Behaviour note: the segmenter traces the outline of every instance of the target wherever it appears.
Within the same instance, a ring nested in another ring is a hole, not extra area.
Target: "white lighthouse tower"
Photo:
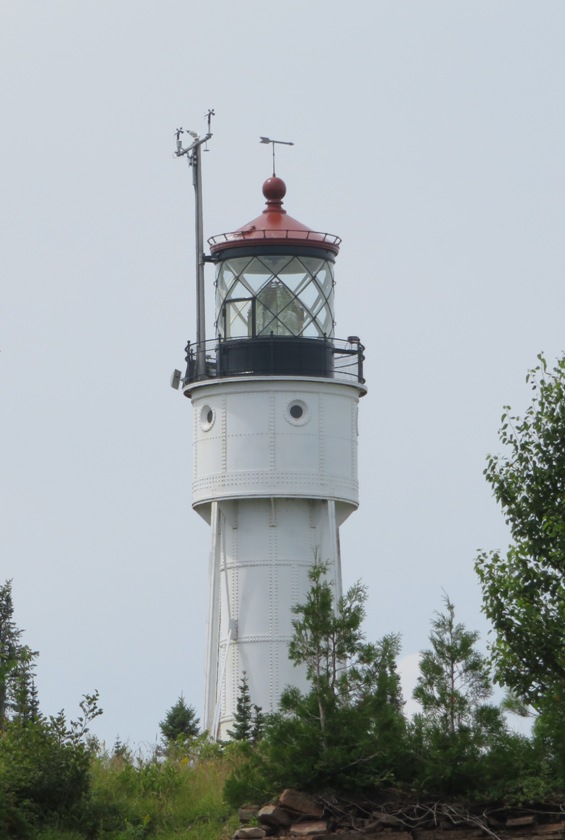
[[[309,585],[308,573],[315,559],[326,563],[337,597],[341,592],[339,527],[358,506],[357,429],[358,400],[365,392],[362,366],[364,349],[356,336],[343,341],[334,337],[334,262],[339,250],[339,237],[312,230],[288,215],[282,205],[287,186],[275,175],[262,185],[267,205],[259,217],[232,232],[210,238],[210,260],[215,264],[215,337],[187,346],[187,368],[181,387],[193,406],[193,507],[211,526],[209,609],[206,678],[205,725],[213,737],[225,738],[232,725],[242,673],[247,675],[252,701],[267,712],[276,709],[282,691],[288,684],[306,688],[305,674],[288,661],[288,643],[291,637],[291,607],[304,601]]]

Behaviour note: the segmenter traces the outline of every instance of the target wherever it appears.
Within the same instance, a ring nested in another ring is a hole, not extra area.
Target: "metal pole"
[[[195,193],[195,234],[196,256],[196,312],[197,316],[196,333],[197,354],[196,363],[196,372],[197,378],[205,378],[206,372],[206,362],[205,343],[206,339],[205,326],[205,300],[204,267],[203,219],[202,196],[201,153],[201,146],[199,142],[194,149],[192,155],[193,181]]]
[[[206,143],[212,136],[210,129],[211,125],[211,118],[214,114],[213,109],[207,112],[208,130],[204,137],[200,139],[196,132],[179,128],[175,131],[176,141],[176,148],[175,155],[179,157],[186,156],[188,164],[193,168],[193,183],[195,194],[195,231],[196,265],[196,348],[195,379],[201,379],[206,377],[205,326],[205,299],[204,270],[205,262],[203,234],[202,187],[201,162],[201,146]],[[181,137],[185,132],[195,140],[187,147],[183,148]]]

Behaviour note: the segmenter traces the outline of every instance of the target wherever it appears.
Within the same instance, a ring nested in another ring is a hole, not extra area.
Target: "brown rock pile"
[[[275,801],[263,806],[246,806],[239,811],[241,826],[234,835],[234,840],[261,840],[266,837],[291,837],[318,840],[425,840],[549,840],[565,840],[565,812],[561,806],[540,809],[494,808],[470,811],[463,807],[452,804],[397,806],[388,808],[316,799],[292,789],[285,789]]]
[[[324,806],[311,797],[292,789],[285,789],[275,802],[261,807],[247,806],[239,810],[239,817],[244,826],[236,832],[235,838],[253,840],[257,840],[266,836],[285,835],[300,837],[318,836],[328,833],[328,820],[324,818]],[[258,823],[249,827],[249,822]]]

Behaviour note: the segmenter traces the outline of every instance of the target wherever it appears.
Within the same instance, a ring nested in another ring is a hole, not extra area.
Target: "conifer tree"
[[[252,703],[249,686],[249,681],[246,673],[244,670],[238,689],[238,696],[236,706],[236,711],[234,717],[234,729],[228,730],[228,734],[233,740],[244,741],[255,743],[260,739],[263,726],[263,716],[261,707]]]
[[[233,740],[244,741],[250,741],[253,728],[253,706],[250,694],[248,677],[244,670],[238,689],[238,694],[234,719],[234,729],[228,730],[228,734]]]
[[[507,732],[501,709],[487,702],[492,692],[488,661],[477,649],[478,633],[467,629],[455,620],[455,608],[446,595],[444,612],[435,614],[430,635],[431,647],[421,653],[420,675],[412,696],[422,705],[422,712],[414,716],[411,728],[413,743],[415,784],[426,789],[432,785],[435,792],[445,796],[467,794],[483,787],[487,789],[500,781],[500,773],[504,763],[504,749],[510,749],[505,760],[510,761],[510,753],[516,746]]]
[[[315,562],[309,573],[311,585],[304,602],[293,608],[293,636],[289,646],[289,658],[297,665],[305,665],[310,686],[304,693],[295,687],[289,687],[281,694],[280,713],[268,716],[261,745],[262,763],[260,771],[274,786],[292,786],[307,790],[327,788],[358,791],[380,779],[396,780],[405,771],[405,721],[396,661],[400,648],[399,636],[391,634],[375,644],[365,643],[362,626],[367,595],[366,587],[357,582],[343,596],[336,598],[331,583],[326,578],[327,564]]]
[[[252,743],[257,743],[261,739],[264,728],[265,717],[261,707],[254,703],[253,708],[253,720],[251,738]]]
[[[467,630],[462,624],[455,622],[455,605],[445,596],[445,613],[437,613],[432,622],[432,631],[430,637],[431,648],[422,652],[420,663],[420,675],[412,696],[421,703],[424,715],[438,724],[444,732],[453,734],[463,726],[472,724],[474,715],[482,701],[486,700],[492,692],[487,659],[476,650],[478,632]]]
[[[163,739],[168,745],[180,738],[187,739],[197,736],[199,732],[199,718],[196,717],[196,713],[193,706],[188,706],[182,694],[181,694],[177,701],[168,711],[163,721],[159,723]]]
[[[331,710],[348,700],[351,691],[351,681],[348,677],[357,672],[352,667],[365,652],[362,622],[365,614],[366,588],[359,583],[354,584],[345,594],[336,600],[332,586],[326,577],[327,563],[315,562],[309,572],[311,587],[307,594],[305,602],[292,608],[293,618],[293,636],[289,644],[289,658],[296,665],[305,665],[318,711],[318,723],[323,744]]]
[[[13,617],[12,581],[8,580],[0,588],[0,727],[7,718],[14,717],[29,718],[33,704],[37,704],[37,693],[32,687],[35,664],[37,653],[21,643],[22,630],[17,627]]]
[[[11,717],[23,723],[36,720],[40,717],[38,694],[33,674],[36,654],[26,646],[22,646],[18,654],[18,661],[10,676],[10,692],[11,696],[9,704]]]

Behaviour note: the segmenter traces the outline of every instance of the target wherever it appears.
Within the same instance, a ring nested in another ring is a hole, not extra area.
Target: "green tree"
[[[90,722],[102,713],[98,706],[98,692],[84,697],[80,705],[82,714],[76,720],[68,722],[63,711],[52,717],[40,717],[36,720],[15,718],[7,721],[0,739],[0,837],[26,837],[34,830],[51,819],[61,828],[72,822],[73,817],[83,805],[87,810],[90,791],[90,769],[96,743],[89,735]]]
[[[196,717],[196,713],[193,706],[188,706],[182,694],[181,694],[176,703],[168,710],[163,721],[159,723],[163,739],[167,746],[179,740],[186,740],[196,737],[199,732],[199,718]]]
[[[297,787],[303,790],[353,792],[370,789],[380,782],[397,780],[403,773],[405,723],[395,660],[399,650],[399,638],[391,635],[375,645],[365,643],[362,628],[367,594],[364,586],[355,583],[342,598],[335,598],[332,584],[326,579],[326,564],[315,563],[310,571],[311,586],[303,603],[293,608],[293,636],[289,646],[289,657],[297,665],[305,665],[310,685],[306,693],[289,686],[281,696],[279,713],[267,716],[262,739],[248,761],[233,772],[226,784],[226,796],[232,805],[269,795],[282,787]]]
[[[492,623],[496,634],[492,649],[496,681],[509,687],[520,697],[539,711],[565,710],[565,356],[550,370],[544,357],[539,354],[539,365],[528,373],[527,380],[532,390],[531,404],[522,417],[513,415],[509,406],[504,407],[499,437],[508,454],[488,456],[485,475],[502,509],[513,539],[506,553],[495,551],[481,553],[475,564],[482,588],[484,612]]]
[[[262,731],[263,723],[262,708],[252,702],[249,686],[249,681],[246,672],[244,671],[240,682],[236,707],[236,712],[234,716],[234,728],[227,731],[230,738],[237,741],[247,741],[253,743],[259,740]]]
[[[386,635],[376,644],[359,645],[357,659],[354,664],[350,664],[348,677],[353,689],[353,695],[358,705],[377,700],[381,705],[386,705],[393,709],[402,710],[404,703],[402,696],[400,676],[397,669],[397,660],[401,651],[400,635],[391,633]]]
[[[492,788],[504,765],[502,760],[506,754],[507,761],[519,742],[514,743],[508,736],[501,712],[497,707],[486,703],[492,693],[488,660],[475,648],[480,634],[470,631],[456,621],[454,604],[445,596],[445,611],[434,615],[430,637],[430,648],[421,653],[420,672],[413,696],[422,706],[422,712],[415,715],[411,729],[412,747],[415,757],[415,783],[427,793],[440,796],[463,795],[470,796]]]
[[[439,726],[444,733],[454,734],[463,727],[472,725],[477,711],[492,692],[488,661],[475,647],[479,637],[477,631],[470,631],[455,621],[455,608],[447,596],[444,600],[445,612],[435,614],[430,635],[431,648],[422,652],[420,660],[420,675],[412,696],[421,704],[425,716]]]
[[[261,707],[256,704],[253,704],[253,713],[251,737],[251,742],[255,744],[260,740],[263,734],[265,723],[265,716]]]
[[[332,586],[325,576],[327,571],[327,564],[315,562],[309,573],[311,587],[307,594],[305,603],[293,607],[293,636],[289,646],[289,658],[296,666],[305,665],[308,679],[311,684],[318,710],[317,718],[323,745],[327,729],[328,715],[341,698],[347,700],[351,689],[349,684],[347,667],[352,668],[351,674],[358,672],[353,669],[360,656],[364,655],[362,623],[365,614],[366,588],[359,583],[354,584],[336,603]]]
[[[34,684],[33,678],[37,653],[21,642],[23,631],[17,627],[13,615],[12,581],[8,580],[0,588],[0,728],[5,720],[12,717],[20,717],[25,720],[38,715],[37,691]]]
[[[386,634],[378,643],[361,645],[357,662],[351,666],[349,678],[353,690],[354,706],[365,721],[373,741],[374,750],[384,771],[388,769],[399,782],[409,776],[410,760],[406,738],[406,722],[400,676],[397,669],[397,661],[401,651],[401,643],[399,634]]]

